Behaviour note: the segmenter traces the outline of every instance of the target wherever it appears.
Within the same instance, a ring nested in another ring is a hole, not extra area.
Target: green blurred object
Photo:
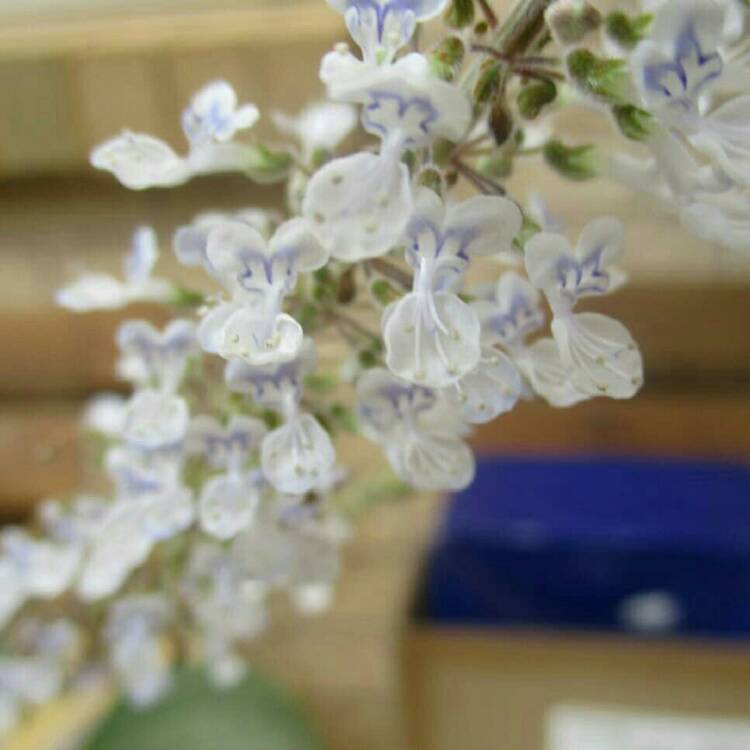
[[[172,694],[152,709],[140,711],[122,701],[97,729],[94,737],[84,746],[84,750],[325,750],[325,745],[295,703],[277,687],[256,674],[252,674],[236,688],[227,691],[216,689],[202,672],[186,671],[177,676]]]

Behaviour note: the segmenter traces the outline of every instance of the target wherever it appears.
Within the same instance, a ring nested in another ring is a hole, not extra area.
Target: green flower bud
[[[206,298],[202,293],[180,286],[172,286],[172,289],[168,301],[170,305],[180,308],[197,308],[206,303]]]
[[[442,195],[443,189],[443,178],[441,173],[437,170],[431,167],[427,167],[420,172],[417,178],[417,184],[420,186],[427,187],[439,195]]]
[[[626,99],[630,83],[625,60],[598,58],[587,49],[578,49],[569,54],[566,61],[569,74],[575,83],[586,93],[597,98],[614,103],[618,103]]]
[[[590,33],[597,30],[601,26],[602,17],[600,13],[595,7],[585,0],[559,0],[546,11],[545,17],[548,27],[556,41],[565,46],[579,43]]]
[[[502,100],[497,100],[491,109],[488,124],[491,132],[497,145],[501,145],[505,143],[512,134],[514,125],[512,116],[506,105]]]
[[[513,159],[511,153],[506,149],[499,149],[490,154],[482,157],[477,161],[477,168],[480,173],[496,180],[502,181],[508,178],[512,174],[513,168]]]
[[[456,144],[451,141],[443,139],[437,139],[432,146],[432,158],[434,163],[439,167],[447,166],[456,148]]]
[[[475,15],[474,0],[452,0],[451,4],[446,14],[446,23],[453,28],[463,28],[473,23]]]
[[[554,140],[548,142],[543,149],[544,159],[551,168],[571,180],[582,181],[594,177],[599,173],[598,163],[594,145],[584,145],[570,148],[559,141]]]
[[[531,120],[535,119],[540,113],[543,108],[553,102],[557,96],[557,88],[554,82],[550,81],[537,81],[523,88],[519,93],[517,99],[517,103],[520,114],[526,119]]]
[[[461,39],[455,36],[451,36],[443,40],[439,46],[430,54],[429,59],[431,69],[434,75],[442,80],[449,81],[453,80],[464,59],[465,48]]]
[[[650,135],[650,126],[652,118],[648,112],[633,105],[627,104],[613,107],[612,112],[619,129],[628,138],[634,140],[643,140]]]
[[[614,12],[607,15],[605,25],[606,33],[614,40],[623,47],[628,48],[635,47],[644,37],[653,19],[653,15],[647,14],[631,17],[621,12]]]
[[[262,144],[252,144],[247,146],[248,158],[246,169],[248,176],[256,182],[263,184],[283,181],[288,175],[293,162],[291,155],[283,151],[278,152],[272,151]]]

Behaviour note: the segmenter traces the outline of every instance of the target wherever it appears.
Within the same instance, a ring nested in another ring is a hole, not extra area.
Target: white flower
[[[321,66],[321,78],[332,100],[362,104],[362,123],[366,130],[382,140],[386,149],[398,153],[407,148],[426,146],[437,138],[459,141],[466,133],[471,123],[471,105],[466,93],[459,87],[435,77],[432,73],[427,58],[417,53],[412,53],[401,58],[391,65],[379,66],[358,60],[349,52],[334,50],[324,57]]]
[[[573,386],[563,365],[556,345],[552,339],[541,339],[529,345],[527,339],[543,328],[545,321],[545,315],[540,305],[540,294],[529,282],[514,271],[508,271],[501,276],[496,284],[483,298],[472,304],[481,324],[483,350],[490,349],[494,354],[499,346],[508,354],[513,363],[527,380],[533,391],[556,407],[569,406],[588,398]],[[500,394],[495,394],[495,399],[500,399]],[[512,389],[510,395],[516,395]]]
[[[109,438],[116,438],[120,436],[124,425],[127,407],[127,400],[118,393],[102,393],[91,398],[87,404],[84,412],[83,423],[86,428]]]
[[[706,155],[730,177],[745,186],[750,186],[750,94],[745,93],[729,98],[712,109],[710,95],[722,76],[724,64],[721,48],[725,17],[722,7],[713,0],[669,0],[658,10],[650,37],[639,44],[631,58],[634,79],[644,105],[668,127],[683,133],[692,146]]]
[[[203,416],[195,418],[191,426],[189,445],[191,451],[204,456],[209,465],[225,472],[208,480],[201,491],[199,516],[202,529],[207,533],[220,539],[230,539],[252,522],[260,499],[263,482],[257,471],[248,471],[243,468],[266,434],[266,427],[260,420],[235,414],[225,428],[211,417]]]
[[[242,415],[233,415],[225,428],[213,417],[202,415],[194,418],[191,424],[188,449],[192,452],[203,456],[211,467],[228,471],[241,470],[266,433],[265,424],[260,420]]]
[[[181,443],[188,431],[190,415],[188,405],[183,398],[166,392],[148,389],[140,391],[131,399],[123,431],[123,438],[129,444],[142,450],[159,450],[172,447]]]
[[[174,150],[165,142],[146,134],[125,131],[120,135],[106,141],[93,150],[91,157],[91,163],[95,168],[111,172],[126,187],[133,190],[141,190],[153,187],[170,187],[184,183],[191,177],[191,171],[186,160],[178,156]]]
[[[624,274],[613,265],[622,253],[623,229],[620,223],[611,218],[602,218],[589,223],[582,233],[574,252],[564,236],[547,233],[537,234],[528,241],[525,252],[526,266],[531,284],[544,291],[553,311],[552,333],[559,349],[562,362],[575,388],[589,396],[605,395],[615,398],[631,398],[643,383],[643,368],[641,356],[627,329],[615,320],[596,313],[573,313],[574,306],[581,297],[603,295],[618,287],[624,280]]]
[[[316,355],[312,340],[306,340],[295,360],[271,366],[255,367],[239,361],[230,362],[226,369],[226,381],[230,389],[250,394],[257,403],[280,413],[285,423],[264,437],[261,449],[261,464],[264,476],[280,493],[303,494],[313,489],[331,470],[335,463],[335,450],[327,433],[312,415],[299,412],[299,402],[302,396],[304,377],[315,367]]]
[[[386,156],[362,152],[334,160],[319,169],[308,183],[302,206],[303,215],[311,222],[322,242],[334,258],[351,263],[385,254],[399,242],[412,210],[412,193],[409,172],[406,166],[396,159]]]
[[[275,125],[282,132],[298,141],[302,147],[302,158],[308,164],[317,152],[332,153],[355,129],[357,122],[357,113],[355,108],[348,104],[324,101],[311,104],[294,117],[281,112],[273,112],[272,117]]]
[[[152,494],[144,495],[139,501],[142,511],[141,523],[144,533],[155,542],[162,541],[173,537],[189,528],[195,519],[195,508],[192,490],[184,486],[175,486],[162,489]]]
[[[335,462],[335,450],[328,434],[321,426],[314,417],[308,414],[299,414],[291,417],[280,427],[273,431],[264,439],[261,453],[263,473],[268,480],[278,491],[293,494],[303,494],[313,488],[324,474],[330,470]]]
[[[521,214],[516,205],[501,197],[478,196],[446,208],[440,198],[430,190],[423,189],[418,192],[415,212],[406,231],[408,261],[415,271],[414,290],[387,309],[383,319],[383,332],[388,367],[397,375],[412,382],[432,387],[452,386],[471,372],[479,363],[481,355],[479,322],[474,312],[452,291],[460,281],[471,256],[492,254],[509,246],[521,227]]]
[[[237,108],[237,97],[235,91],[226,81],[219,80],[208,84],[195,94],[190,104],[182,113],[182,124],[184,132],[193,148],[202,146],[213,141],[224,142],[230,141],[238,130],[250,129],[259,120],[260,112],[253,103]]]
[[[221,304],[209,312],[202,321],[198,333],[201,344],[206,351],[219,354],[228,359],[240,359],[255,366],[288,361],[297,356],[303,341],[302,327],[290,316],[281,311],[285,297],[294,288],[299,273],[318,269],[326,263],[329,254],[320,245],[306,220],[297,218],[282,224],[268,242],[248,224],[234,221],[225,222],[211,230],[208,239],[207,254],[210,264],[232,295],[230,302]]]
[[[15,565],[21,584],[26,595],[36,598],[49,599],[57,598],[71,586],[80,566],[82,550],[79,545],[59,544],[42,539],[34,539],[21,529],[7,529],[2,536],[2,547],[5,559]],[[9,582],[13,591],[13,584],[9,576]]]
[[[448,0],[328,0],[329,5],[344,15],[347,27],[352,37],[361,49],[365,58],[374,63],[385,64],[390,63],[394,56],[413,36],[417,22],[426,21],[439,15],[447,5]]]
[[[117,343],[122,355],[120,371],[141,386],[157,386],[168,392],[176,390],[184,374],[189,358],[198,352],[195,324],[187,320],[177,319],[172,321],[160,332],[150,322],[139,320],[127,321],[120,326],[117,335]]]
[[[215,476],[206,481],[202,489],[199,504],[199,515],[201,528],[208,534],[222,540],[231,539],[252,523],[260,500],[260,490],[262,486],[262,480],[256,471],[246,472],[235,471]]]
[[[115,309],[123,307],[134,302],[149,301],[162,302],[168,299],[172,292],[172,286],[168,281],[152,277],[151,273],[158,259],[158,249],[157,240],[154,230],[149,227],[141,227],[133,234],[132,249],[124,264],[124,282],[106,273],[92,272],[84,273],[72,284],[57,291],[56,300],[61,307],[77,312],[86,312],[103,309]]]
[[[375,368],[363,374],[357,385],[359,419],[364,434],[381,445],[393,469],[399,477],[419,490],[460,490],[469,485],[474,475],[474,458],[470,449],[461,439],[465,426],[459,413],[434,390],[414,385],[398,378],[383,368]]]
[[[110,610],[107,628],[111,664],[116,675],[131,702],[140,707],[151,706],[162,697],[172,685],[171,664],[165,644],[161,640],[162,632],[172,616],[171,607],[164,597],[155,595],[132,595],[116,602]]]
[[[237,108],[236,94],[230,85],[223,81],[216,81],[207,85],[196,94],[182,116],[182,124],[190,145],[189,154],[181,157],[166,143],[149,135],[126,131],[95,148],[91,155],[91,163],[96,168],[112,172],[123,185],[131,189],[140,190],[155,187],[172,187],[186,182],[195,175],[221,171],[245,171],[247,164],[247,151],[242,146],[229,142],[236,131],[252,127],[258,119],[258,109],[252,104]]]
[[[208,236],[212,230],[228,221],[239,221],[247,224],[256,230],[264,237],[270,237],[276,227],[282,220],[280,214],[273,210],[251,208],[232,213],[212,212],[200,214],[194,218],[191,224],[179,228],[174,235],[173,242],[174,251],[179,261],[185,265],[192,266],[202,266],[211,276],[217,276],[207,256]]]
[[[151,551],[154,541],[144,529],[141,503],[126,499],[111,505],[97,527],[77,585],[77,592],[86,602],[105,598],[115,593],[123,584],[133,569],[145,562]]]

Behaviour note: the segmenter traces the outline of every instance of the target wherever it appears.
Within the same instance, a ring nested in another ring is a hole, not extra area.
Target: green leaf
[[[649,28],[653,19],[652,14],[644,14],[632,17],[622,12],[612,12],[606,18],[605,24],[606,32],[609,36],[622,46],[628,48],[634,47],[643,39]]]
[[[154,708],[140,712],[121,702],[105,720],[84,749],[91,750],[325,750],[323,742],[294,702],[277,687],[254,672],[235,689],[223,691],[213,687],[202,673],[195,671],[178,673],[174,690]]]
[[[554,170],[571,180],[582,181],[598,175],[598,168],[595,147],[591,145],[585,145],[574,147],[569,147],[559,141],[554,140],[547,143],[542,150],[546,162]]]
[[[554,102],[557,96],[557,88],[554,82],[550,81],[538,81],[523,88],[519,93],[517,99],[518,110],[525,119],[532,120],[536,118],[544,107]]]
[[[586,49],[579,49],[570,53],[567,58],[567,68],[572,79],[584,92],[594,97],[613,103],[622,103],[627,96],[629,84],[629,77],[625,61],[620,59],[599,58]]]
[[[652,119],[650,113],[633,105],[628,104],[626,105],[617,105],[613,108],[612,112],[619,129],[627,138],[634,140],[643,140],[650,135],[650,126]]]
[[[262,144],[252,144],[247,147],[248,159],[246,169],[248,176],[256,182],[263,184],[278,182],[287,178],[293,162],[291,155],[283,151],[272,151]]]

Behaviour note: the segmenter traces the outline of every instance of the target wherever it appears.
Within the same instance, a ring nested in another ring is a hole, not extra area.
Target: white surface
[[[655,713],[573,706],[561,706],[552,710],[548,717],[546,750],[748,750],[750,746],[750,721],[660,714]]]

